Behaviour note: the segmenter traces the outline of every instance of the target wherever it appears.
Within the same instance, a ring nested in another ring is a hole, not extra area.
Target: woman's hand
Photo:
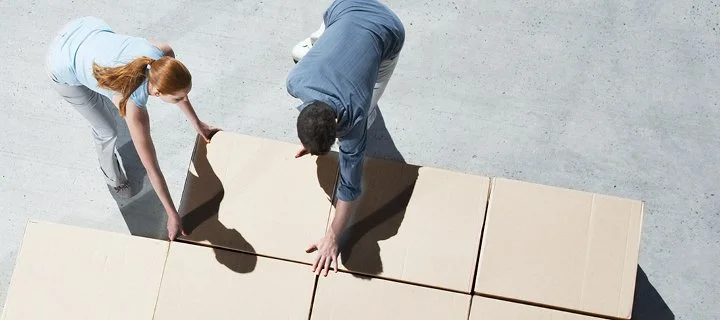
[[[219,131],[223,131],[220,129],[211,125],[209,125],[201,121],[200,120],[197,129],[199,135],[204,139],[206,143],[210,143],[210,139],[211,139],[213,135]]]
[[[168,233],[168,237],[170,241],[175,240],[180,234],[183,236],[187,236],[187,235],[182,226],[182,221],[177,212],[168,213],[167,229]]]

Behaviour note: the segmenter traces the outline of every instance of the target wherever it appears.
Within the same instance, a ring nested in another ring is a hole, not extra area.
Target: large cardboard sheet
[[[311,263],[313,257],[305,252],[306,247],[323,235],[326,227],[337,173],[337,160],[331,155],[320,157],[305,156],[297,159],[293,158],[300,145],[224,132],[218,132],[208,144],[198,140],[191,162],[179,211],[189,234],[184,240],[307,263]]]
[[[175,242],[171,246],[159,296],[154,320],[237,319],[307,319],[310,309],[315,278],[307,265],[219,249]]]
[[[12,278],[1,320],[93,319],[122,320],[132,319],[151,320],[159,288],[168,247],[168,242],[46,222],[31,221],[27,226]]]
[[[643,202],[507,179],[493,179],[480,257],[475,290],[481,293],[585,312],[592,314],[629,319],[631,315],[638,259],[643,208]]]
[[[364,165],[364,192],[356,214],[341,242],[341,268],[359,274],[382,277],[471,293],[489,187],[489,178],[428,167],[422,167],[394,161],[367,158]],[[335,214],[334,208],[331,217]]]

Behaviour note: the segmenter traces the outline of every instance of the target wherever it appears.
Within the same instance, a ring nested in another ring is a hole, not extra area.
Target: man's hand
[[[303,147],[303,148],[298,151],[295,156],[295,158],[298,158],[303,156],[309,153],[308,150]]]
[[[311,245],[306,250],[307,253],[311,253],[318,250],[318,255],[313,266],[313,272],[320,276],[321,271],[325,270],[324,276],[327,276],[332,264],[336,273],[338,272],[338,246],[334,232],[330,230],[325,236],[317,242]]]
[[[183,230],[182,225],[181,219],[177,213],[169,215],[167,223],[167,228],[169,240],[172,241],[177,238],[178,234],[182,234],[183,236],[187,236],[186,232]]]
[[[197,129],[198,133],[204,139],[206,143],[210,143],[210,140],[216,132],[223,130],[207,124],[201,121],[200,121]]]

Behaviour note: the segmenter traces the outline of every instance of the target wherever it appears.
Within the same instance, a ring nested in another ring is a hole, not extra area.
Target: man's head
[[[297,131],[299,139],[306,150],[313,155],[322,155],[328,153],[336,138],[337,125],[336,116],[334,109],[324,103],[316,101],[310,104],[303,109],[298,116],[297,121]]]

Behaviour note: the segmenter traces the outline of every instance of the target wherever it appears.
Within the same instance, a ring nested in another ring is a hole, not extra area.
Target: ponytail
[[[93,62],[93,74],[97,80],[99,87],[117,92],[123,96],[118,105],[120,115],[124,117],[126,113],[126,107],[127,101],[133,92],[141,85],[145,78],[147,67],[152,64],[155,60],[144,56],[136,59],[125,65],[114,67],[102,67]]]

